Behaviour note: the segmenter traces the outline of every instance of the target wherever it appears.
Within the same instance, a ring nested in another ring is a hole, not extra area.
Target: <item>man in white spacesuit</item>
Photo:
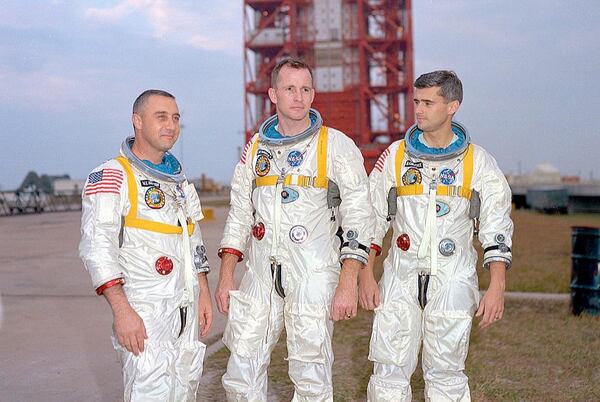
[[[231,206],[219,252],[222,259],[218,286],[215,297],[219,311],[230,316],[222,339],[232,353],[222,381],[230,401],[267,401],[267,369],[272,351],[284,326],[286,330],[290,377],[295,387],[294,401],[331,401],[333,397],[332,382],[333,355],[331,341],[334,321],[352,318],[357,312],[357,274],[367,261],[371,235],[372,214],[369,201],[368,182],[360,152],[351,139],[339,131],[323,126],[319,113],[310,107],[314,98],[312,74],[308,65],[297,59],[284,59],[274,67],[269,97],[276,106],[277,114],[268,118],[247,145],[234,173],[231,194]],[[251,236],[245,273],[237,291],[233,276],[236,263],[242,261]],[[336,234],[341,223],[341,244]]]
[[[507,183],[494,158],[479,146],[472,144],[464,126],[451,120],[462,102],[462,83],[452,71],[435,71],[421,76],[415,82],[415,111],[417,124],[409,129],[404,140],[396,141],[382,154],[370,176],[371,197],[376,218],[374,239],[368,265],[360,274],[359,296],[362,307],[375,310],[369,357],[374,363],[374,371],[368,386],[368,401],[411,401],[410,378],[416,366],[420,348],[423,344],[422,365],[425,382],[425,398],[429,401],[470,401],[470,393],[464,369],[473,315],[482,317],[480,328],[502,319],[504,304],[505,272],[511,265],[511,240],[513,225],[510,218],[511,193]],[[480,302],[476,270],[477,254],[473,246],[473,237],[477,219],[479,223],[479,237],[484,249],[483,266],[489,269],[491,277],[490,286]],[[375,255],[379,253],[391,220],[393,230],[392,245],[384,264],[384,272],[378,287],[372,271]]]
[[[87,180],[83,191],[80,254],[98,295],[104,295],[111,307],[113,315],[113,343],[123,365],[124,401],[194,401],[202,369],[205,345],[197,340],[200,325],[202,337],[207,334],[212,322],[212,308],[207,279],[209,268],[198,222],[203,218],[199,198],[192,184],[188,183],[177,160],[169,151],[177,140],[180,130],[180,114],[174,97],[165,91],[149,90],[142,93],[134,103],[132,119],[135,135],[126,139],[121,148],[121,155],[104,163],[93,170]]]

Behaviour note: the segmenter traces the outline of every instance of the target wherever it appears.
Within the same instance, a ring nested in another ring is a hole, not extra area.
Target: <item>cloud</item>
[[[242,45],[241,24],[241,8],[236,0],[207,0],[192,6],[186,6],[179,2],[173,2],[165,0],[123,0],[110,7],[90,7],[84,11],[85,17],[103,23],[119,23],[137,16],[141,16],[146,19],[152,30],[152,37],[163,41],[184,44],[199,49],[217,51],[235,54],[240,54]]]
[[[80,105],[86,94],[93,93],[98,89],[93,78],[99,75],[95,71],[82,69],[69,71],[67,75],[59,65],[46,65],[37,70],[18,70],[0,66],[0,85],[3,89],[0,93],[0,104],[22,107],[39,112],[61,112],[72,111],[74,106]]]

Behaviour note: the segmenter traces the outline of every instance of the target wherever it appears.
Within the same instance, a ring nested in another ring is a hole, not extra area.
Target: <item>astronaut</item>
[[[352,140],[339,131],[324,126],[318,112],[310,107],[314,97],[311,71],[308,65],[298,59],[284,59],[274,67],[269,97],[276,106],[277,114],[267,119],[247,145],[234,173],[231,194],[231,206],[219,252],[221,263],[219,282],[215,296],[219,311],[229,316],[223,340],[231,352],[226,374],[221,379],[230,401],[267,401],[267,369],[272,351],[285,325],[290,377],[295,387],[294,401],[329,401],[333,400],[332,381],[333,352],[331,343],[334,321],[353,318],[357,309],[357,273],[367,262],[371,233],[372,215],[368,191],[368,179],[364,169],[362,156]],[[237,290],[233,278],[236,263],[246,258],[247,269]],[[341,243],[336,234],[341,223],[343,232]],[[250,239],[249,251],[244,254]]]
[[[113,311],[113,343],[122,363],[125,401],[194,401],[202,369],[205,345],[198,340],[198,325],[203,337],[211,327],[212,310],[207,278],[209,268],[198,222],[203,218],[199,198],[192,184],[188,183],[176,158],[169,151],[176,141],[180,130],[180,117],[175,98],[169,93],[158,90],[146,90],[134,102],[132,119],[135,136],[127,138],[122,145],[120,155],[95,168],[87,179],[82,196],[82,216],[80,254],[97,294],[105,296]]]
[[[452,120],[462,101],[462,83],[452,71],[435,71],[421,76],[415,82],[415,107],[417,124],[409,129],[404,139],[393,143],[382,153],[370,176],[371,197],[376,219],[374,238],[368,266],[359,273],[359,296],[362,307],[375,310],[369,357],[374,363],[374,370],[368,385],[368,401],[412,401],[410,382],[422,344],[422,365],[425,383],[425,398],[429,401],[470,401],[470,393],[464,368],[473,316],[481,316],[480,327],[486,327],[502,318],[504,306],[505,272],[511,265],[511,240],[513,225],[510,218],[511,194],[507,183],[494,158],[482,148],[471,143],[470,136],[464,126]],[[476,270],[477,254],[473,246],[473,237],[477,219],[479,227],[478,237],[484,248],[483,266],[489,269],[491,277],[490,286],[480,302]],[[373,262],[391,222],[393,229],[392,244],[384,264],[384,271],[378,287],[373,277]]]

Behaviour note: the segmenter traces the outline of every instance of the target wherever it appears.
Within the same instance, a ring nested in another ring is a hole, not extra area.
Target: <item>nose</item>
[[[417,116],[421,116],[423,113],[423,107],[420,103],[415,105],[415,113]]]
[[[303,94],[301,90],[294,90],[293,93],[293,100],[298,102],[302,102],[303,98]]]
[[[177,127],[178,123],[175,118],[171,118],[167,119],[167,129],[172,130],[173,130]]]

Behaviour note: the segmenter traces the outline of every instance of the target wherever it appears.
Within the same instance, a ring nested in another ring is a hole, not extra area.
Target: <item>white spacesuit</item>
[[[231,207],[221,245],[222,249],[245,250],[251,235],[245,274],[238,290],[230,292],[229,320],[222,340],[232,352],[223,382],[229,401],[265,401],[267,397],[267,369],[271,353],[285,324],[289,365],[289,374],[295,386],[294,401],[329,401],[333,398],[331,373],[333,354],[331,342],[333,325],[330,315],[331,302],[338,283],[341,261],[351,257],[366,264],[371,240],[372,213],[369,202],[368,183],[361,154],[351,139],[339,131],[322,126],[320,115],[312,108],[309,114],[312,125],[308,130],[293,137],[282,137],[276,130],[278,121],[275,115],[265,121],[260,130],[248,143],[232,180]],[[336,233],[341,223],[343,232],[342,244]]]
[[[197,224],[203,217],[198,196],[192,184],[188,183],[182,173],[164,173],[140,161],[131,151],[132,137],[123,143],[120,156],[97,167],[89,176],[83,192],[82,236],[80,244],[80,255],[92,279],[93,285],[99,295],[106,284],[121,281],[128,301],[144,322],[147,335],[143,352],[137,356],[123,348],[113,335],[113,343],[122,361],[126,401],[195,401],[195,396],[202,369],[205,345],[198,341],[198,273],[209,271],[201,234]],[[165,154],[179,167],[173,155]]]
[[[376,217],[375,248],[380,248],[391,221],[393,226],[392,244],[380,283],[381,303],[375,310],[369,357],[374,363],[374,371],[368,386],[368,400],[373,401],[411,401],[410,378],[416,366],[421,342],[423,346],[422,364],[426,388],[426,399],[432,401],[470,401],[470,393],[464,368],[473,316],[479,304],[479,296],[476,269],[477,254],[473,246],[474,220],[479,219],[479,238],[485,250],[483,263],[485,267],[492,261],[503,261],[509,268],[511,263],[511,239],[513,227],[510,217],[511,195],[508,185],[494,158],[480,147],[472,144],[464,127],[453,121],[454,139],[446,149],[428,148],[417,125],[409,129],[405,140],[395,142],[383,153],[370,176],[371,196]]]

